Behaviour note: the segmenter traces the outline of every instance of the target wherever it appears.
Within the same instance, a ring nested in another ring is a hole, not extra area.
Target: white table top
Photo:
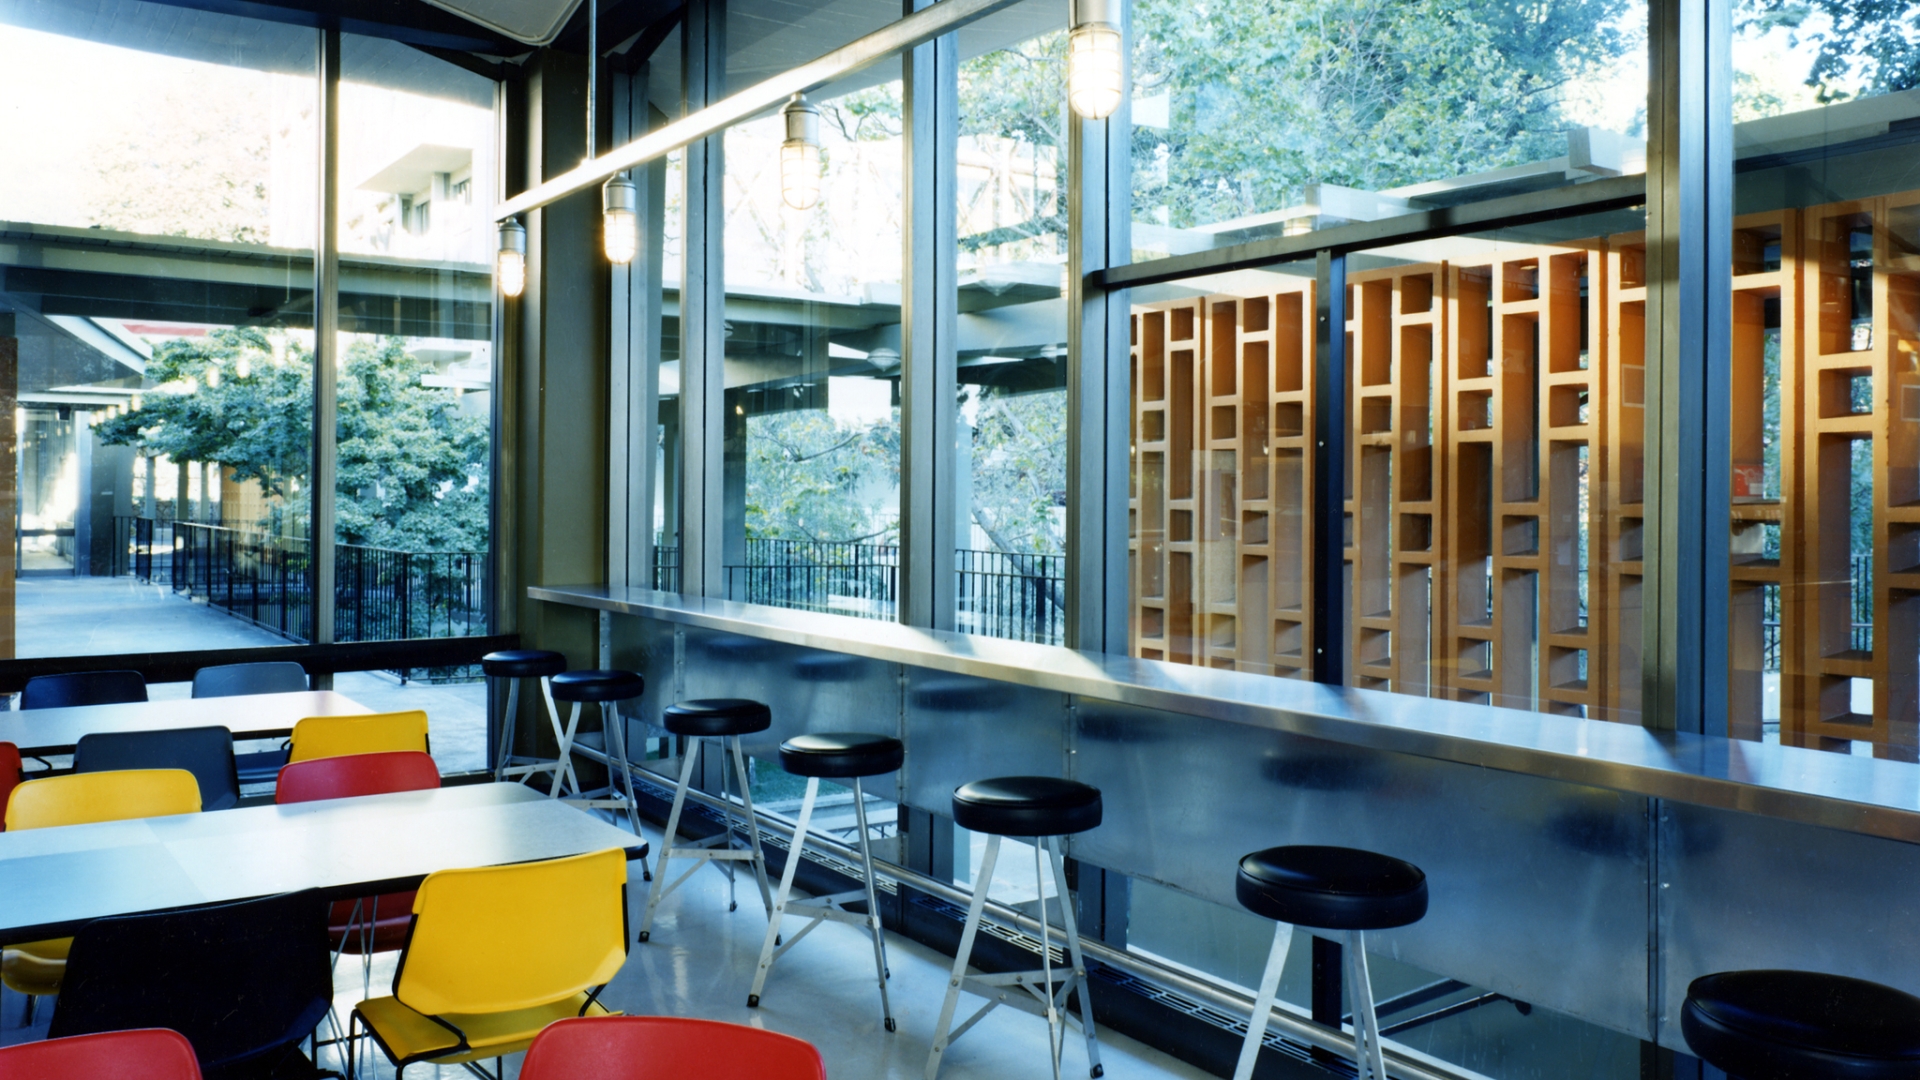
[[[24,755],[70,754],[82,735],[101,732],[127,732],[213,725],[227,726],[238,739],[285,737],[297,721],[308,716],[364,714],[373,711],[334,691],[298,692],[86,706],[7,712],[0,712],[0,741],[14,742]]]
[[[622,847],[632,859],[645,854],[644,841],[583,811],[514,783],[490,783],[412,792],[0,833],[0,940],[17,941],[67,934],[93,918],[228,901],[317,887],[337,899],[410,888],[436,870],[515,863]]]

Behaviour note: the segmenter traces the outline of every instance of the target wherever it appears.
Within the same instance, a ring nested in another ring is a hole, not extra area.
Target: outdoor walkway
[[[287,639],[158,586],[122,578],[26,576],[17,581],[16,636],[19,657],[91,656],[162,651],[271,647],[292,644]],[[485,686],[479,682],[436,686],[414,681],[403,684],[390,672],[352,672],[335,676],[334,689],[379,712],[421,708],[429,714],[431,747],[443,773],[484,768]],[[190,683],[155,684],[148,689],[153,699],[189,698]]]

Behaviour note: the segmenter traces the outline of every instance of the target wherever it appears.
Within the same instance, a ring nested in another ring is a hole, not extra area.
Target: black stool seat
[[[904,746],[898,739],[876,734],[846,732],[808,734],[797,736],[782,743],[779,749],[780,765],[790,775],[827,778],[867,777],[897,771],[904,762]]]
[[[1067,835],[1096,828],[1102,821],[1101,790],[1086,784],[1058,778],[1021,776],[989,779],[967,783],[954,790],[953,815],[957,824],[972,831],[1009,836],[1047,837]]]
[[[1815,1078],[1878,1080],[1920,1076],[1920,998],[1880,984],[1837,975],[1787,970],[1747,970],[1706,975],[1691,982],[1681,1018],[1684,1038],[1697,1056],[1740,1080],[1811,1080]]]
[[[556,701],[585,702],[602,702],[626,700],[641,696],[645,686],[644,679],[638,673],[616,670],[585,670],[565,672],[552,677],[550,684],[552,696]]]
[[[771,725],[771,712],[767,705],[753,700],[724,698],[683,701],[663,709],[662,722],[667,731],[677,735],[700,737],[719,737],[743,735],[767,730]]]
[[[1318,929],[1339,930],[1379,930],[1411,924],[1424,916],[1429,902],[1425,874],[1413,864],[1392,857],[1357,849],[1321,846],[1285,846],[1250,853],[1240,861],[1236,887],[1237,900],[1250,911],[1276,921]]]
[[[560,674],[567,669],[567,661],[562,653],[544,650],[517,649],[492,652],[482,657],[481,662],[484,675],[492,677],[520,678],[527,677],[548,677]]]

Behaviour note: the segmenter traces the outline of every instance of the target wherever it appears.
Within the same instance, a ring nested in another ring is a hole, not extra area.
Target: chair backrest
[[[697,1076],[705,1080],[825,1080],[825,1070],[817,1049],[801,1039],[757,1028],[709,1020],[656,1016],[610,1016],[564,1019],[549,1025],[534,1039],[521,1066],[520,1080],[576,1080],[587,1076],[609,1080],[669,1080]]]
[[[314,759],[291,763],[281,768],[278,775],[275,796],[276,803],[285,804],[327,799],[438,788],[441,782],[438,767],[430,755],[417,751],[390,751]]]
[[[4,816],[4,809],[13,789],[24,780],[22,759],[16,745],[9,742],[0,742],[0,817]],[[4,831],[4,821],[0,819],[0,831]]]
[[[149,769],[183,769],[193,774],[199,785],[201,810],[221,810],[238,805],[239,787],[231,731],[223,726],[198,727],[131,732],[90,733],[81,737],[75,748],[73,767],[75,773]]]
[[[311,1033],[327,1013],[332,988],[325,902],[317,889],[255,899],[151,914],[96,919],[82,927],[73,939],[49,1036],[57,1037],[136,1027],[168,1027],[183,1034],[191,1043],[203,1072],[211,1078],[251,1064],[248,1074],[266,1075],[271,1064]]]
[[[290,762],[345,755],[405,750],[428,752],[428,720],[424,710],[409,711],[342,716],[309,717],[299,720],[293,729],[289,757]]]
[[[494,867],[439,871],[426,878],[415,895],[413,931],[393,981],[395,997],[423,1014],[493,1013],[551,1004],[609,981],[624,963],[626,947],[625,903],[626,856],[619,848],[579,856]]]
[[[201,1080],[202,1075],[191,1043],[176,1031],[156,1028],[143,1028],[22,1043],[0,1049],[0,1077],[13,1080]]]
[[[200,787],[192,773],[179,769],[147,769],[61,775],[26,781],[15,787],[5,810],[5,823],[8,830],[48,827],[198,812],[200,808]]]
[[[40,676],[28,680],[23,689],[19,705],[22,710],[148,701],[146,685],[143,677],[136,671],[117,670]]]
[[[203,698],[304,691],[309,689],[307,676],[301,665],[290,661],[245,663],[198,668],[193,679],[192,698]]]

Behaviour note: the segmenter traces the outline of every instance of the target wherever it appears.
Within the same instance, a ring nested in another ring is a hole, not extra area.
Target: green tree
[[[1063,552],[1066,461],[1066,395],[1064,391],[1014,394],[987,388],[980,393],[973,429],[972,521],[984,532],[995,549],[1011,553],[1057,554]]]
[[[1740,0],[1735,10],[1736,23],[1745,31],[1763,34],[1779,26],[1787,29],[1793,47],[1814,46],[1816,56],[1804,80],[1822,103],[1920,88],[1920,0]]]
[[[336,536],[345,542],[415,551],[475,551],[488,547],[487,422],[458,412],[453,391],[422,385],[433,366],[407,352],[400,338],[356,339],[346,348],[339,376],[337,458]],[[140,407],[105,422],[97,428],[101,440],[180,460],[216,462],[231,469],[234,479],[257,481],[271,509],[258,526],[281,535],[305,535],[308,504],[302,493],[311,455],[312,354],[294,342],[275,340],[258,328],[230,328],[196,339],[172,339],[157,346],[146,375],[159,386],[144,396]]]
[[[899,417],[864,426],[839,422],[825,410],[811,409],[771,413],[749,417],[745,530],[747,537],[846,543],[897,544],[899,532],[898,499],[900,444]]]

